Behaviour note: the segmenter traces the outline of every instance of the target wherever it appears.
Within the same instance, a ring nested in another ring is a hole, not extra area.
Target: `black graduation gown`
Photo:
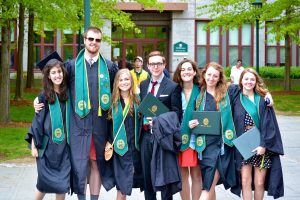
[[[236,185],[236,176],[234,160],[234,148],[228,146],[224,143],[224,153],[225,154],[221,155],[222,140],[222,136],[206,135],[205,137],[206,147],[202,154],[202,160],[200,160],[200,167],[202,175],[203,189],[209,191],[211,187],[214,177],[215,171],[218,170],[220,177],[218,184],[223,183],[224,187],[227,189]],[[206,93],[205,111],[217,111],[216,104],[214,98],[210,93]]]
[[[132,188],[140,188],[142,192],[144,188],[144,183],[142,171],[141,157],[140,152],[136,149],[135,144],[135,126],[134,117],[129,112],[124,122],[125,127],[128,146],[128,150],[122,157],[114,151],[113,157],[113,161],[114,175],[117,189],[124,195],[131,195]],[[124,109],[124,103],[125,102],[121,101],[122,106]]]
[[[70,112],[70,139],[71,155],[73,179],[73,183],[72,188],[75,193],[79,194],[83,194],[85,190],[86,181],[88,174],[90,155],[90,148],[92,136],[93,135],[96,152],[97,163],[100,173],[102,183],[106,190],[110,190],[114,186],[112,164],[111,160],[107,162],[104,158],[104,152],[105,144],[109,135],[110,125],[107,119],[107,111],[102,111],[102,116],[98,117],[98,102],[99,98],[98,89],[98,62],[95,62],[91,68],[86,61],[90,97],[91,103],[91,109],[87,116],[80,118],[75,112],[75,60],[70,60],[65,63],[68,74],[68,85],[70,92],[71,107]],[[112,90],[115,75],[118,70],[117,66],[107,59],[106,61],[110,77],[110,85]]]
[[[267,170],[265,185],[265,190],[268,191],[268,195],[278,198],[284,196],[283,178],[282,169],[279,155],[284,155],[283,148],[280,132],[277,121],[276,116],[272,107],[271,108],[267,106],[263,98],[261,98],[259,104],[260,128],[261,138],[261,142],[260,146],[264,146],[267,150],[272,152],[271,160],[272,164],[271,168]],[[233,115],[237,136],[239,136],[245,132],[244,119],[245,119],[246,111],[242,105],[240,100],[239,95],[234,100],[232,106]],[[236,149],[236,154],[237,170],[241,171],[240,170],[243,159],[240,153]],[[235,188],[235,193],[240,195],[241,189],[241,181],[239,178],[239,187]]]
[[[48,105],[48,101],[46,101],[44,93],[41,93],[38,98],[39,98],[39,102],[43,102],[45,106],[39,113],[36,113],[32,123],[32,125],[27,136],[26,140],[30,145],[33,136],[37,149],[41,149],[43,142],[43,137],[47,136],[49,139],[44,152],[43,156],[36,158],[38,175],[37,182],[36,186],[39,191],[45,193],[54,193],[63,194],[69,192],[70,188],[70,178],[71,164],[70,157],[69,146],[67,142],[67,138],[66,129],[65,130],[65,139],[59,144],[52,142],[52,133],[50,113]],[[65,102],[60,102],[60,104],[65,127],[65,110],[66,106]]]

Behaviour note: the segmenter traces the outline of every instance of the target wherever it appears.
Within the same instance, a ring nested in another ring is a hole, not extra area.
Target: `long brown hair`
[[[191,64],[192,67],[194,72],[196,72],[196,74],[193,79],[193,83],[197,85],[200,79],[200,76],[198,68],[196,63],[191,60],[187,59],[182,60],[179,64],[178,64],[173,77],[173,81],[177,83],[183,88],[183,82],[181,76],[182,65],[187,62]]]
[[[129,106],[130,104],[129,112],[132,116],[133,114],[133,106],[134,102],[138,104],[139,104],[139,102],[138,98],[134,93],[134,85],[132,76],[130,72],[127,68],[125,68],[119,70],[116,75],[115,78],[113,86],[112,99],[112,105],[109,111],[108,116],[109,119],[112,119],[112,107],[117,110],[118,108],[118,101],[120,100],[121,96],[120,90],[119,87],[119,80],[121,75],[124,74],[128,75],[129,78],[131,83],[131,86],[129,90]]]
[[[256,71],[250,68],[248,68],[244,70],[241,74],[239,81],[239,85],[242,90],[243,88],[242,82],[243,76],[247,73],[251,73],[255,76],[256,80],[256,85],[255,83],[254,91],[260,95],[261,96],[265,96],[267,94],[268,90],[265,85],[262,78],[260,77]]]
[[[222,100],[226,95],[227,91],[227,86],[225,74],[222,66],[219,64],[215,62],[211,62],[207,64],[206,64],[202,70],[201,71],[200,79],[199,83],[201,90],[201,95],[199,99],[196,104],[197,111],[200,106],[205,90],[206,92],[207,86],[205,79],[205,75],[209,67],[212,67],[220,73],[219,80],[217,83],[215,90],[215,94],[214,98],[217,106],[217,110],[219,110],[220,106],[219,105]]]
[[[57,94],[59,100],[62,101],[66,101],[67,99],[67,73],[62,62],[56,59],[53,59],[49,60],[43,69],[43,74],[44,74],[42,82],[43,82],[43,87],[47,102],[48,100],[50,104],[54,103],[56,99],[56,92],[55,94],[53,83],[49,77],[50,70],[54,67],[55,67],[59,66],[61,69],[63,73],[63,80],[59,87],[59,94]]]

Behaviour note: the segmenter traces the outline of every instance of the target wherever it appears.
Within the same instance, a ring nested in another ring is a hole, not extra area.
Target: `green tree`
[[[50,29],[70,29],[74,31],[79,30],[83,25],[83,12],[83,1],[81,0],[29,0],[1,0],[0,9],[1,16],[0,20],[1,32],[1,62],[0,71],[1,75],[0,82],[0,90],[1,94],[0,101],[0,122],[9,122],[10,120],[9,110],[10,102],[10,62],[9,64],[11,47],[10,40],[12,22],[17,20],[18,15],[22,22],[23,11],[27,14],[29,13],[31,21],[34,17],[34,25],[30,24],[30,30],[32,35],[32,27],[34,26],[37,33],[44,36],[43,30],[46,27]],[[135,25],[130,18],[131,14],[122,11],[115,8],[117,1],[113,0],[91,0],[91,25],[100,27],[104,27],[104,19],[108,19],[125,29],[135,29]],[[134,1],[142,4],[146,7],[157,7],[161,10],[163,6],[156,1],[158,0],[138,0]],[[27,81],[32,81],[33,74],[32,65],[32,53],[28,53],[29,73],[31,73]],[[22,81],[17,81],[17,85],[18,89],[16,94],[16,98],[21,97],[22,88]],[[20,51],[17,62],[18,64],[17,68],[22,69],[21,59],[22,61],[22,54]],[[18,51],[23,44],[22,34],[19,34],[18,43]],[[23,74],[22,70],[17,71],[18,80],[22,80]],[[32,41],[34,37],[29,37],[29,48],[32,49],[33,45]]]
[[[12,0],[2,0],[0,7],[1,19],[0,17],[1,35],[1,74],[0,93],[1,91],[0,100],[0,122],[9,122],[10,120],[10,114],[9,116],[10,108],[10,62],[11,40],[11,30],[12,22],[17,16],[17,12],[15,8],[16,1]]]
[[[257,0],[213,0],[215,1],[210,1],[206,4],[198,7],[199,15],[208,15],[212,20],[207,27],[213,29],[217,27],[222,27],[223,32],[229,29],[239,27],[246,23],[250,23],[254,24],[256,19],[258,18],[260,23],[260,27],[264,27],[267,21],[271,21],[273,23],[268,23],[268,31],[276,35],[276,40],[285,39],[285,73],[284,90],[291,90],[290,67],[291,67],[290,58],[291,42],[294,41],[298,43],[300,42],[299,36],[300,24],[300,15],[299,11],[300,7],[300,0],[282,0],[270,1],[262,0],[262,8],[255,8],[252,3]]]
[[[18,31],[19,29],[18,39],[18,43],[17,47],[18,51],[17,62],[17,75],[16,79],[15,96],[15,100],[19,100],[18,101],[23,99],[23,55],[24,37],[24,24],[25,12],[25,8],[23,3],[20,3],[19,6]]]

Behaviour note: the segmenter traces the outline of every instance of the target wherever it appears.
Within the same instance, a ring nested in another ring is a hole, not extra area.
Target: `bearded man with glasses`
[[[85,200],[86,186],[88,181],[92,200],[96,200],[99,196],[101,184],[108,190],[114,187],[114,182],[111,163],[104,160],[104,150],[106,142],[109,137],[110,125],[107,119],[107,113],[111,103],[111,91],[115,75],[119,69],[113,62],[103,58],[100,52],[100,45],[102,38],[102,32],[99,28],[93,27],[89,27],[84,34],[84,42],[85,48],[79,52],[76,60],[67,61],[65,64],[68,74],[68,86],[70,93],[71,106],[70,113],[70,143],[72,167],[72,176],[73,180],[72,187],[72,191],[76,193],[79,200]],[[34,105],[36,111],[40,110],[43,105],[38,103],[36,99]]]

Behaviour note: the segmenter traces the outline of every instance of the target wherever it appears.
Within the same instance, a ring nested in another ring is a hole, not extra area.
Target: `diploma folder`
[[[234,140],[233,141],[233,142],[237,149],[241,154],[243,156],[244,160],[247,160],[257,153],[255,152],[251,152],[260,145],[260,133],[257,127],[253,127]]]
[[[220,130],[221,122],[221,113],[218,111],[194,111],[192,114],[192,119],[198,119],[199,123],[199,125],[192,129],[191,128],[191,132],[197,135],[201,134],[202,135],[220,135],[221,133],[221,128]]]
[[[157,116],[161,114],[169,111],[168,107],[166,107],[163,103],[150,93],[148,93],[144,99],[142,101],[138,109],[138,111],[144,115],[146,117],[153,117]]]

